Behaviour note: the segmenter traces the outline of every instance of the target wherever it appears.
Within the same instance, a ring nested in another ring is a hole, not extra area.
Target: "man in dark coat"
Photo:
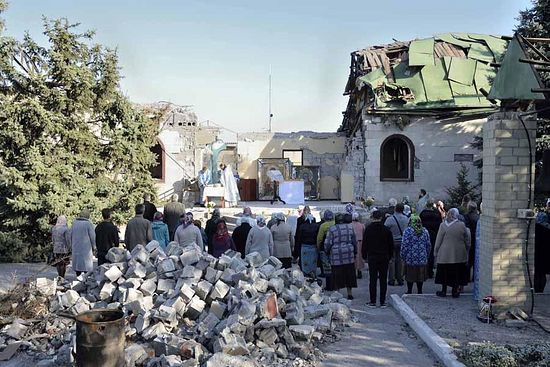
[[[362,255],[364,260],[368,261],[369,269],[369,285],[370,301],[367,306],[372,307],[376,307],[377,289],[377,281],[379,278],[380,286],[380,307],[386,307],[387,280],[389,263],[393,255],[394,249],[394,242],[391,230],[382,223],[383,213],[377,210],[372,213],[372,223],[366,227],[363,238],[362,249]]]
[[[168,227],[169,237],[170,241],[174,241],[174,235],[177,228],[180,224],[180,219],[181,215],[185,213],[185,207],[182,203],[178,202],[178,195],[174,193],[171,197],[171,201],[164,206],[164,223],[166,223]]]
[[[98,265],[101,265],[106,262],[106,255],[110,248],[114,247],[118,247],[119,243],[119,233],[118,229],[111,221],[111,213],[110,209],[104,209],[100,212],[102,212],[103,221],[97,225],[95,229],[96,237],[97,256],[98,260]]]
[[[205,227],[205,231],[207,238],[208,249],[208,253],[211,254],[213,253],[212,242],[214,236],[217,231],[217,226],[218,222],[220,219],[220,213],[219,209],[215,208],[213,212],[211,218],[207,220]]]
[[[249,217],[244,217],[241,219],[241,224],[239,225],[233,230],[232,237],[234,243],[237,251],[240,252],[242,257],[245,258],[245,250],[247,238],[250,231],[252,227],[249,221],[253,219]]]
[[[144,210],[143,217],[151,222],[153,222],[154,218],[154,215],[157,211],[156,207],[153,203],[149,202],[151,201],[151,195],[149,194],[144,194],[143,198],[144,200],[143,204],[145,208]]]
[[[433,200],[429,199],[424,210],[419,214],[422,224],[428,231],[430,237],[430,241],[431,245],[430,252],[428,258],[428,274],[429,278],[433,278],[434,274],[434,251],[435,243],[438,231],[442,221],[440,213],[437,209]]]
[[[152,226],[151,222],[144,218],[143,214],[145,209],[144,204],[138,204],[135,208],[135,217],[130,220],[127,225],[125,233],[124,240],[126,247],[131,252],[133,248],[139,244],[144,246],[148,244],[153,238],[152,233]]]

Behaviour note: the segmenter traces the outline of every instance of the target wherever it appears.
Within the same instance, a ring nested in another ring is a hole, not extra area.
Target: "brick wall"
[[[483,214],[481,218],[480,279],[480,296],[492,295],[496,297],[501,308],[516,306],[529,310],[530,304],[530,291],[525,264],[525,245],[527,220],[517,218],[517,209],[527,208],[529,189],[529,160],[529,142],[516,113],[502,112],[491,115],[483,129],[484,146],[483,151]],[[528,253],[532,272],[534,255],[534,222],[529,233]],[[536,127],[536,121],[526,120],[526,125],[529,131],[534,154]],[[534,165],[532,170],[534,178]]]

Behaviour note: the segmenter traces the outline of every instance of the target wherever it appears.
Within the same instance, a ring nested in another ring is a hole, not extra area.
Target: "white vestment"
[[[233,174],[231,167],[229,165],[221,172],[220,181],[223,186],[225,190],[224,197],[225,202],[231,207],[237,206],[238,201],[240,201],[240,195],[238,189],[236,180]]]

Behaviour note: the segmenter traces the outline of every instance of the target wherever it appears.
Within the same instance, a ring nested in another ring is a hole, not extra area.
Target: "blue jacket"
[[[426,228],[422,228],[422,232],[420,235],[416,235],[415,231],[411,227],[407,227],[404,232],[403,235],[400,252],[402,260],[406,265],[413,266],[423,266],[427,265],[431,246],[429,234]]]
[[[169,237],[168,226],[164,223],[161,221],[154,220],[152,224],[153,238],[154,240],[158,241],[161,246],[165,251],[169,242],[170,242]]]

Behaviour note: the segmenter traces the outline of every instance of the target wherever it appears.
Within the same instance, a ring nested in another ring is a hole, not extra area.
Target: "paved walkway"
[[[353,290],[355,298],[352,302],[352,309],[358,321],[348,329],[339,341],[333,344],[322,347],[327,357],[319,366],[324,367],[365,367],[390,366],[411,367],[416,366],[420,367],[441,366],[431,352],[409,327],[391,306],[385,309],[376,308],[372,309],[365,306],[368,300],[368,272],[365,272],[363,279],[358,280],[358,288]],[[439,288],[430,279],[424,286],[424,293],[433,293]],[[406,291],[405,287],[392,287],[388,286],[388,300],[391,293],[401,295]]]

